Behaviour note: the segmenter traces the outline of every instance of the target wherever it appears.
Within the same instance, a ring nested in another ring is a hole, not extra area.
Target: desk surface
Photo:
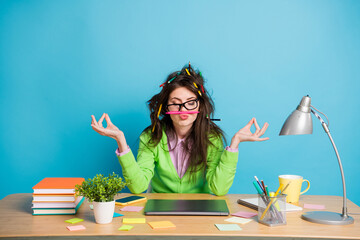
[[[112,223],[104,225],[96,224],[93,213],[89,206],[89,202],[85,201],[76,215],[65,215],[33,216],[31,208],[32,193],[9,195],[0,201],[0,238],[6,238],[21,239],[27,237],[37,239],[41,237],[52,239],[62,238],[107,239],[153,239],[215,239],[247,238],[264,239],[283,238],[312,239],[316,238],[341,239],[360,239],[360,215],[353,215],[355,223],[350,225],[340,226],[315,224],[305,221],[300,218],[303,211],[287,213],[287,225],[270,227],[258,223],[257,219],[241,226],[243,231],[220,231],[215,227],[215,223],[224,224],[229,222],[223,221],[231,216],[144,216],[143,211],[137,212],[121,212],[118,205],[114,211],[124,213],[125,217],[145,217],[147,222],[151,221],[170,220],[176,225],[176,229],[153,230],[148,224],[131,224],[135,227],[127,232],[117,230],[122,224],[122,217],[114,218]],[[237,194],[230,194],[220,197],[207,194],[141,194],[149,199],[226,199],[231,214],[240,211],[256,212],[251,209],[237,204],[237,199],[255,197],[255,195]],[[324,204],[327,211],[340,212],[342,207],[342,197],[336,196],[310,196],[304,195],[300,197],[299,207],[305,203],[316,204]],[[75,217],[85,219],[80,224],[85,226],[87,230],[71,232],[65,228],[70,224],[63,221]],[[348,211],[360,213],[360,207],[348,200]],[[145,202],[134,204],[132,206],[144,206]],[[116,198],[126,196],[130,194],[119,194]]]

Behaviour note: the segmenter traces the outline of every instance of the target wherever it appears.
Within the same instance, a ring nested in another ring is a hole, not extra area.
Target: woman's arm
[[[131,151],[121,156],[118,156],[119,162],[121,164],[123,172],[123,176],[128,184],[128,188],[132,193],[137,194],[144,192],[148,187],[151,180],[154,175],[155,159],[154,148],[150,148],[148,145],[148,140],[145,133],[140,136],[139,151],[138,149],[137,161],[136,161],[132,152]]]
[[[120,163],[122,167],[123,173],[125,180],[128,184],[130,191],[136,194],[140,193],[146,190],[154,174],[154,155],[153,151],[147,145],[146,134],[142,134],[140,137],[140,144],[138,153],[137,162],[131,151],[118,157]],[[110,137],[116,140],[118,145],[119,151],[121,153],[127,150],[128,148],[125,137],[123,132],[116,127],[111,121],[109,115],[104,113],[98,122],[92,114],[92,121],[91,125],[93,129],[101,135]],[[107,122],[107,126],[105,129],[102,125],[104,118]]]
[[[207,167],[206,178],[210,189],[214,194],[219,196],[227,194],[233,182],[235,176],[238,159],[238,152],[234,152],[228,151],[223,149],[223,144],[220,138],[218,138],[212,141],[214,145],[209,146],[207,162]]]
[[[219,137],[213,141],[214,146],[209,146],[208,160],[208,165],[206,177],[210,188],[213,193],[217,195],[223,195],[227,194],[233,182],[235,176],[237,163],[238,159],[238,152],[234,152],[225,150],[224,151],[221,139]],[[260,138],[265,132],[268,126],[266,122],[261,130],[255,118],[252,118],[248,124],[243,128],[238,131],[231,140],[230,149],[238,149],[239,143],[247,141],[264,141],[270,138]],[[256,129],[255,133],[250,132],[250,127],[254,124]]]

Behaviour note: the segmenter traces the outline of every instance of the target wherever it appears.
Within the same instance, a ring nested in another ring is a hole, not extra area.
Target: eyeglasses
[[[193,100],[192,100],[185,102],[181,104],[171,104],[167,105],[168,110],[171,111],[180,111],[182,106],[186,109],[189,110],[193,110],[197,108],[198,107],[198,103],[199,99],[195,99]]]

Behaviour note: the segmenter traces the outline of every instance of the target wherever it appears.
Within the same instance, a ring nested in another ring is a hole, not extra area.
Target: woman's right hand
[[[94,115],[91,115],[92,119],[91,125],[93,129],[101,135],[110,137],[116,140],[119,146],[120,153],[121,152],[128,148],[126,142],[125,138],[124,133],[120,130],[112,123],[108,114],[104,113],[101,118],[97,122]],[[107,125],[105,129],[102,124],[102,123],[105,118]]]

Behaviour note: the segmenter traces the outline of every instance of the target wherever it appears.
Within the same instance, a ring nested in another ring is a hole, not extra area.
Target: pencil
[[[263,219],[265,216],[268,210],[275,200],[277,195],[278,195],[283,186],[283,184],[280,184],[280,185],[276,192],[274,196],[274,198],[272,198],[270,202],[267,206],[260,218],[260,220],[264,220]]]

